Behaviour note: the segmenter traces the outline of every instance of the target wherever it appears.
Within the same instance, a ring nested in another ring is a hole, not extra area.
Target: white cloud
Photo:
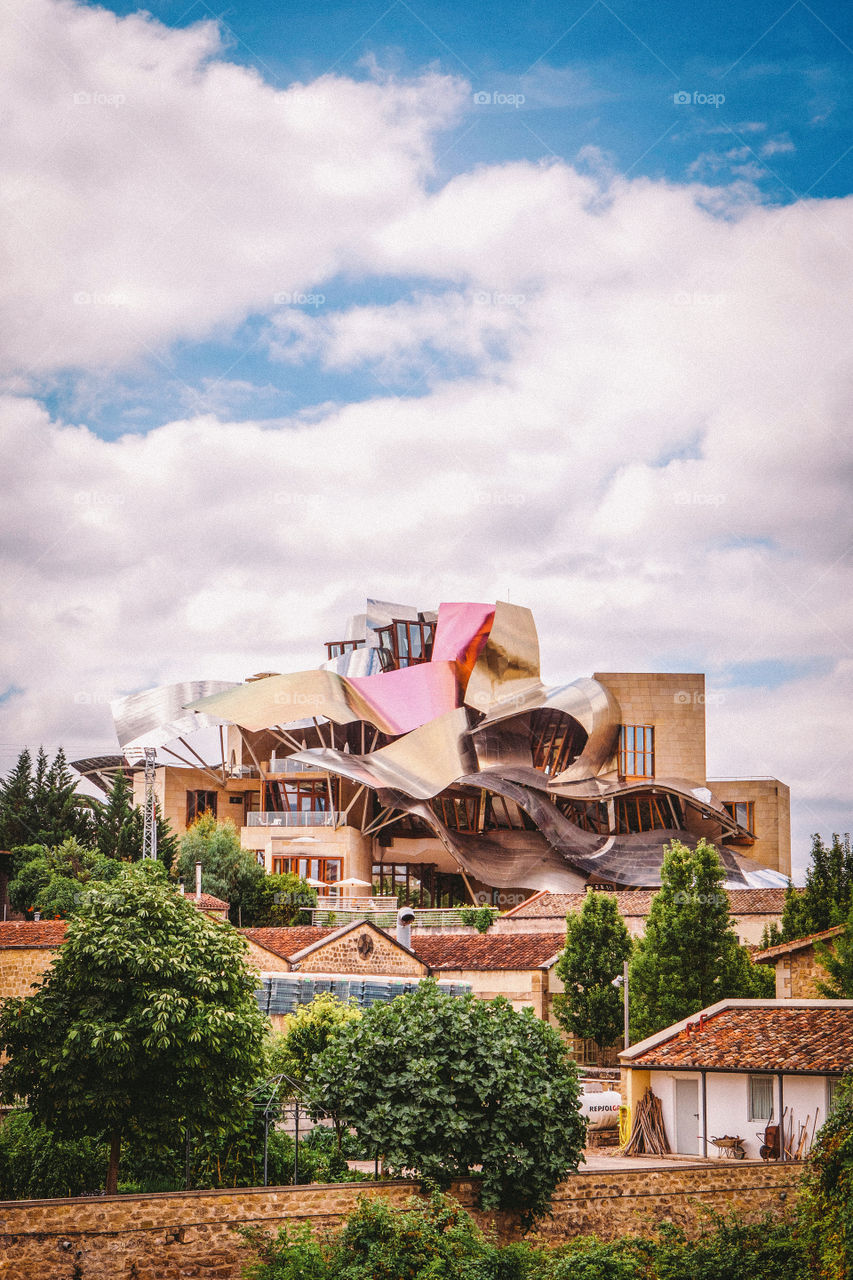
[[[268,340],[279,357],[406,380],[423,394],[403,400],[377,384],[375,399],[278,419],[241,421],[233,406],[264,389],[240,381],[202,386],[185,419],[108,443],[80,425],[55,421],[12,380],[0,405],[0,456],[8,497],[0,512],[0,602],[8,638],[0,687],[22,688],[3,703],[6,752],[42,739],[82,753],[110,749],[109,697],[163,681],[313,665],[366,594],[421,603],[506,595],[535,609],[547,674],[560,679],[602,669],[709,668],[721,682],[737,663],[816,657],[836,672],[785,683],[771,695],[727,685],[727,702],[709,710],[713,771],[776,773],[792,783],[808,829],[830,829],[848,796],[839,770],[840,698],[849,683],[851,388],[849,248],[853,200],[805,201],[778,209],[751,203],[743,187],[716,189],[579,172],[564,163],[489,165],[436,185],[433,135],[457,109],[459,87],[435,77],[408,83],[328,80],[279,92],[219,60],[212,26],[167,33],[152,21],[33,0],[31,25],[61,62],[48,82],[27,73],[26,40],[18,32],[3,53],[18,106],[12,124],[21,206],[27,214],[3,306],[16,324],[10,352],[14,362],[82,363],[96,382],[112,362],[132,362],[144,348],[235,323],[249,308],[268,313]],[[355,279],[418,279],[418,291],[388,305],[277,307],[275,294],[316,291],[342,267]],[[74,90],[126,96],[122,107],[68,105]],[[79,304],[70,318],[67,300],[79,288],[134,300]]]

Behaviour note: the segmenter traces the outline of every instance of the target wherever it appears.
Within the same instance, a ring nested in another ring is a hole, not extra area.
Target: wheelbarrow
[[[710,1140],[717,1148],[720,1153],[734,1159],[740,1160],[745,1158],[746,1153],[742,1145],[744,1139],[738,1136],[725,1135],[720,1137],[711,1137]]]

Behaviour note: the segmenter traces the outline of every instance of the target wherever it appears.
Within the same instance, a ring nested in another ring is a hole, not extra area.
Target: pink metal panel
[[[461,688],[465,688],[472,670],[485,644],[494,619],[495,609],[494,605],[466,603],[440,603],[432,655],[432,662],[449,661],[456,663]]]
[[[455,666],[452,662],[437,662],[433,661],[371,676],[345,679],[344,683],[356,692],[366,705],[377,713],[377,724],[380,720],[388,727],[386,731],[395,734],[406,733],[455,708],[460,704]]]

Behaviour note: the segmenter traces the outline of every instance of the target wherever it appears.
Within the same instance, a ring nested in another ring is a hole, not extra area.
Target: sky
[[[98,5],[61,0],[0,0],[0,585],[0,772],[26,746],[64,747],[71,758],[116,751],[109,700],[163,682],[315,667],[367,596],[435,608],[441,600],[511,600],[534,610],[547,680],[564,681],[597,671],[705,671],[709,777],[778,776],[792,787],[793,863],[802,875],[812,834],[851,829],[851,296],[853,227],[853,9],[842,3],[529,3],[281,3]]]

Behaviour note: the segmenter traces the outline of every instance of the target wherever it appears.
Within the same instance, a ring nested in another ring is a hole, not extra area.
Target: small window
[[[827,1115],[831,1115],[837,1105],[838,1097],[838,1092],[841,1081],[841,1077],[829,1077],[827,1080]]]
[[[623,778],[653,777],[655,773],[654,754],[654,726],[622,725],[620,729],[619,756],[619,772]]]
[[[753,835],[755,834],[754,817],[754,801],[731,801],[725,802],[723,806],[731,818]]]
[[[748,1081],[749,1111],[748,1121],[768,1121],[772,1118],[773,1110],[773,1077],[768,1075],[751,1075]]]
[[[208,812],[215,818],[217,814],[217,792],[210,790],[187,791],[187,826],[191,826],[202,813]]]

